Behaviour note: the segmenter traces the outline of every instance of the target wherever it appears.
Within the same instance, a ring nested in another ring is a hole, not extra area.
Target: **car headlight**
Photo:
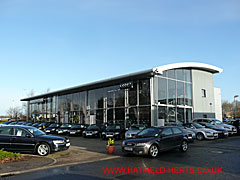
[[[94,131],[95,134],[99,132],[98,131]]]
[[[77,130],[77,132],[80,132],[82,130]]]
[[[64,143],[64,140],[53,140],[53,143],[56,144],[60,144]]]
[[[140,147],[141,146],[145,146],[147,144],[145,143],[137,143],[136,146]]]
[[[102,132],[102,134],[107,134],[104,132]]]
[[[116,135],[120,134],[118,133],[120,132],[115,132]]]
[[[83,131],[84,135],[86,132],[87,131]]]
[[[123,147],[125,145],[125,141],[123,141],[122,144]]]

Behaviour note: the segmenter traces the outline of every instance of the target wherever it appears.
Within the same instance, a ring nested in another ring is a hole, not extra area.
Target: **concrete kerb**
[[[81,151],[85,151],[85,153],[90,153],[88,154],[92,155],[96,154],[95,159],[90,160],[86,160],[74,162],[70,162],[58,164],[57,165],[59,157],[56,158],[49,156],[43,158],[48,158],[52,160],[54,162],[52,162],[48,165],[46,165],[43,167],[36,168],[24,170],[17,171],[6,173],[2,173],[1,172],[0,177],[5,177],[17,175],[37,171],[49,169],[62,167],[67,166],[82,164],[94,162],[98,161],[102,161],[107,160],[119,158],[121,156],[115,156],[113,155],[111,156],[99,153],[90,152],[85,150],[83,150],[87,148],[76,147],[79,149],[81,149]],[[99,159],[97,158],[99,155],[101,156],[104,156]],[[26,156],[31,156],[36,157],[36,155],[28,155]],[[62,158],[61,155],[60,157]],[[67,156],[66,158],[68,158]]]

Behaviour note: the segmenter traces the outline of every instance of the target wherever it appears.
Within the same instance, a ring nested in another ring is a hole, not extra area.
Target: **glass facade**
[[[158,119],[162,120],[166,123],[183,123],[188,122],[191,120],[192,116],[192,93],[191,70],[189,69],[175,69],[171,70],[165,71],[164,70],[163,75],[159,76],[156,77],[154,82],[158,84],[154,86],[158,93],[155,96],[156,102],[158,102]]]
[[[150,127],[151,123],[151,115],[150,86],[150,79],[145,79],[141,80],[136,80],[132,81],[132,86],[125,88],[121,88],[120,84],[94,89],[67,94],[61,95],[30,101],[29,109],[29,114],[30,118],[34,121],[47,121],[64,123],[68,122],[73,123],[97,124],[112,123],[123,124],[121,125],[128,127],[132,124],[141,124],[143,123]]]
[[[133,124],[144,124],[147,126],[157,125],[159,119],[164,120],[165,123],[178,122],[182,123],[190,121],[192,117],[192,86],[191,69],[174,69],[172,70],[164,71],[162,75],[155,74],[154,76],[138,79],[124,79],[123,82],[113,83],[111,85],[83,90],[79,89],[79,93],[75,88],[74,93],[64,94],[63,93],[50,97],[32,100],[28,102],[29,117],[34,121],[47,121],[64,123],[68,122],[72,123],[95,124],[104,124],[117,123],[127,127]],[[151,91],[154,94],[153,102],[151,102]],[[153,91],[150,90],[153,86]]]

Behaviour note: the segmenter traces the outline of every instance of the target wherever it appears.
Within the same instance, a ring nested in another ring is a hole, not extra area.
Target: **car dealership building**
[[[206,117],[216,117],[217,110],[221,111],[219,99],[219,89],[214,88],[213,74],[220,73],[224,70],[211,65],[200,63],[179,63],[161,66],[143,71],[124,75],[91,83],[65,89],[23,99],[20,101],[27,101],[28,120],[40,121],[51,121],[63,123],[69,122],[74,123],[99,124],[110,123],[119,123],[127,127],[132,124],[145,124],[149,126],[161,126],[170,123],[179,123],[190,122],[193,118]]]

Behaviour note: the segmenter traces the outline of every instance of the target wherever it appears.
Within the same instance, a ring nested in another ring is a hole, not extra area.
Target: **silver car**
[[[218,137],[218,132],[212,129],[206,128],[205,128],[199,124],[197,123],[188,123],[183,125],[185,126],[183,127],[190,129],[195,132],[196,136],[196,139],[202,141],[200,140],[207,139],[217,139]]]
[[[125,132],[125,139],[129,139],[133,138],[141,131],[147,127],[143,125],[133,125],[128,129],[129,130]]]
[[[224,129],[228,131],[229,135],[232,135],[237,133],[237,129],[234,126],[226,124],[216,119],[212,118],[197,118],[199,119],[195,119],[192,121],[198,123],[202,124],[202,123],[204,124],[209,123],[216,126],[216,127]]]

